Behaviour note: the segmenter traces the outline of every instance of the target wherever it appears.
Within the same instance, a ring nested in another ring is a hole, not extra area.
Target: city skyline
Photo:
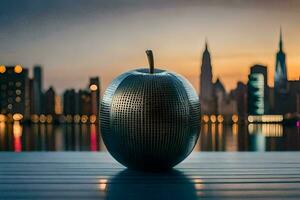
[[[211,55],[212,59],[211,63],[212,63],[213,67],[212,72],[212,79],[214,82],[221,78],[225,88],[227,92],[228,92],[236,87],[238,82],[240,81],[246,84],[247,80],[248,74],[250,71],[251,66],[255,64],[260,64],[264,65],[263,63],[259,62],[255,63],[254,61],[252,65],[251,65],[247,67],[248,71],[246,75],[241,79],[232,79],[233,83],[231,87],[229,87],[226,83],[226,77],[223,77],[222,74],[218,76],[214,74],[215,68],[219,68],[213,64],[215,59],[213,55]],[[271,87],[274,87],[274,75],[276,63],[276,61],[274,61],[274,66],[271,66],[265,65],[268,69],[268,75],[270,79],[267,84]],[[183,75],[188,78],[196,89],[199,94],[200,92],[199,81],[199,77],[195,77],[194,76],[195,80],[189,76]],[[101,79],[106,85],[102,84],[106,87],[115,77],[113,77],[107,82],[108,79],[100,75]],[[296,72],[296,76],[294,73],[295,79],[291,78],[290,79],[288,75],[288,80],[300,80],[300,70]],[[57,86],[58,92],[59,94],[63,94],[63,92],[68,88],[66,87],[62,87],[59,85]],[[40,63],[39,63],[32,66],[25,66],[25,68],[32,69],[34,69],[35,66],[39,65],[43,66],[44,69],[47,69],[47,67]],[[42,89],[46,90],[47,87],[51,87],[56,85],[55,83],[51,83],[50,81],[46,82],[46,86]],[[202,60],[201,62],[202,56],[202,52],[200,52],[199,57],[199,61],[200,65],[199,70],[198,69],[200,75],[201,73],[201,68]],[[210,49],[209,46],[209,42],[206,38],[205,41],[204,46],[204,50]],[[279,34],[279,39],[277,43],[279,43],[279,45],[282,45],[282,40],[281,31]],[[85,85],[81,85],[73,86],[74,89],[78,90],[86,85],[86,82]],[[22,63],[11,62],[15,64],[13,65],[18,65]],[[174,71],[167,68],[160,68],[163,69],[172,71]],[[276,51],[274,54],[274,58],[276,58]],[[140,67],[146,66],[147,64],[143,65],[140,65]],[[137,68],[131,68],[127,70],[134,69],[138,68],[139,67],[135,67]],[[289,67],[288,62],[286,65],[288,69]],[[85,77],[80,78],[84,80],[87,78]],[[289,71],[287,68],[287,72],[289,75]],[[45,80],[47,80],[47,78],[45,75]],[[94,75],[90,74],[89,77]],[[5,66],[7,65],[1,64]],[[24,67],[22,64],[21,66]],[[68,75],[72,75],[72,72],[71,74]],[[82,80],[79,81],[82,82]],[[280,49],[279,47],[278,50]]]
[[[86,78],[92,76],[101,76],[103,90],[113,78],[125,71],[147,65],[143,50],[149,48],[153,49],[158,67],[177,72],[188,78],[199,92],[199,80],[201,57],[206,36],[208,40],[208,47],[212,57],[213,75],[214,82],[219,76],[224,84],[227,91],[236,87],[238,80],[246,83],[250,67],[255,64],[261,64],[268,67],[269,85],[273,86],[274,79],[275,57],[278,50],[279,30],[281,25],[283,32],[284,50],[287,56],[287,74],[289,80],[298,80],[300,75],[299,68],[300,40],[298,36],[300,31],[297,24],[300,18],[298,2],[292,1],[279,1],[271,4],[270,1],[253,1],[249,2],[231,1],[225,3],[220,1],[206,2],[191,1],[187,4],[180,0],[148,3],[144,1],[130,3],[124,2],[115,6],[114,2],[96,1],[90,1],[90,5],[84,5],[84,1],[54,1],[42,3],[34,0],[28,0],[21,3],[14,1],[1,1],[4,11],[1,15],[0,25],[4,27],[1,31],[0,63],[6,65],[20,64],[31,69],[36,64],[40,64],[44,67],[45,77],[45,89],[52,85],[60,94],[67,88],[83,88]]]

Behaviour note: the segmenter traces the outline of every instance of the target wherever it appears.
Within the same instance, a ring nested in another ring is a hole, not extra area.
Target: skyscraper
[[[264,114],[268,114],[269,112],[269,88],[267,82],[268,84],[268,73],[267,66],[262,66],[264,65],[255,64],[257,65],[253,65],[250,69],[250,74],[255,74],[253,73],[261,74],[263,75],[264,81],[263,85],[264,89]]]
[[[63,111],[64,115],[72,115],[79,114],[79,110],[78,95],[74,89],[68,89],[70,90],[66,90],[63,95]]]
[[[212,70],[210,52],[209,54],[208,48],[207,41],[205,44],[205,49],[203,53],[202,60],[201,70],[200,79],[200,98],[202,113],[205,114],[211,114],[215,113],[215,102],[213,101],[214,97],[213,92]]]
[[[263,115],[265,110],[265,108],[264,101],[265,103],[264,96],[264,76],[262,73],[252,72],[251,72],[248,77],[248,113],[252,115]]]
[[[288,81],[288,94],[285,102],[284,103],[284,113],[294,113],[292,114],[298,113],[299,116],[300,112],[300,77],[299,80],[292,80]]]
[[[42,74],[42,70],[41,66],[34,66],[33,73],[32,94],[32,99],[30,100],[34,101],[32,103],[33,107],[32,110],[32,114],[42,114],[42,110],[43,104],[42,106],[43,92],[43,86],[42,81],[43,79]]]
[[[23,68],[19,65],[13,66],[8,66],[0,65],[0,87],[1,85],[0,92],[0,113],[3,114],[12,115],[17,113],[22,115],[25,119],[29,117],[30,108],[29,103],[29,88],[28,69]]]
[[[285,54],[283,51],[283,47],[282,32],[280,28],[280,35],[279,46],[279,50],[276,55],[276,60],[274,78],[274,87],[275,93],[285,93],[287,89],[287,74]]]
[[[274,89],[273,93],[274,97],[273,96],[274,102],[274,108],[272,108],[275,113],[280,114],[284,114],[289,112],[288,106],[287,103],[291,97],[289,95],[288,83],[287,76],[286,55],[283,51],[283,47],[282,32],[280,28],[280,30],[279,51],[277,52],[276,57],[275,69],[274,78]]]
[[[54,116],[56,114],[55,111],[55,99],[56,95],[53,87],[51,86],[45,93],[44,97],[45,103],[45,114]]]
[[[212,72],[211,59],[210,54],[208,50],[208,45],[206,41],[205,45],[205,49],[203,53],[202,60],[201,70],[200,79],[200,97],[201,99],[210,100],[213,98],[213,89]]]

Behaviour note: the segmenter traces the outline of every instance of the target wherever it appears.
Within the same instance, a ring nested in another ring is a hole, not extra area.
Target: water
[[[0,123],[0,151],[13,151],[17,152],[26,151],[106,151],[105,146],[101,138],[97,125],[93,124],[64,124],[60,125],[44,124],[23,125],[16,122],[13,124]],[[202,124],[200,137],[195,147],[195,151],[300,151],[300,130],[294,126],[284,126],[280,124],[251,124],[247,125],[235,124],[231,125],[215,124]]]

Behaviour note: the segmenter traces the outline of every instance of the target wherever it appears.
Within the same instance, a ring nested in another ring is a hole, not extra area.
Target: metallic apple
[[[150,69],[138,69],[127,72],[117,77],[107,88],[101,101],[100,110],[100,120],[102,137],[107,149],[116,160],[128,168],[150,171],[157,171],[170,169],[185,159],[192,152],[200,133],[200,105],[198,96],[191,84],[184,78],[178,74],[158,69],[154,69],[154,63],[151,49],[146,51],[150,66]]]

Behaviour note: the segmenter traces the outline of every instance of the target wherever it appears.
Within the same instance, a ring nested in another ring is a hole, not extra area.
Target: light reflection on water
[[[100,135],[98,126],[94,124],[65,124],[61,125],[43,124],[22,125],[17,122],[11,124],[7,124],[1,121],[0,126],[0,151],[13,151],[17,152],[24,151],[104,151],[106,150]],[[201,130],[201,134],[195,148],[195,151],[289,151],[300,150],[300,135],[299,131],[296,127],[286,126],[279,124],[254,124],[244,125],[240,124],[224,125],[220,123],[218,124],[202,124]]]

